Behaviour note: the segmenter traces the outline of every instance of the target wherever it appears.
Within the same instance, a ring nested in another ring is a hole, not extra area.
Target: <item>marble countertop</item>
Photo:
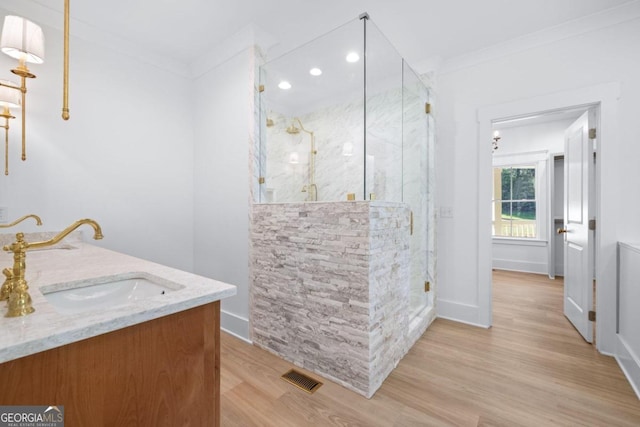
[[[0,302],[0,363],[64,345],[216,301],[236,294],[235,286],[81,242],[67,239],[52,249],[28,251],[26,261],[26,277],[35,312],[26,316],[11,318],[3,317],[7,310],[7,302]],[[126,274],[131,272],[155,276],[183,286],[181,289],[107,309],[71,314],[60,314],[47,302],[41,290],[65,289],[69,282]],[[0,268],[11,267],[13,263],[13,253],[0,251]],[[25,239],[29,241],[42,240],[27,235]]]

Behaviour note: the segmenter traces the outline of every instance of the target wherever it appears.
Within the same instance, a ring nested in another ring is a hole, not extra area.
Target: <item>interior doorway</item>
[[[492,121],[492,219],[491,224],[492,246],[492,268],[527,273],[547,274],[551,278],[568,276],[564,285],[564,314],[588,343],[593,341],[594,333],[595,261],[595,232],[590,228],[595,222],[596,203],[595,166],[596,134],[598,111],[598,105],[584,105],[551,110],[513,117],[497,118]],[[565,167],[565,157],[570,161]]]
[[[478,182],[477,211],[478,218],[477,237],[477,310],[472,311],[464,318],[468,322],[488,327],[492,326],[492,243],[491,228],[492,157],[491,140],[493,122],[499,118],[532,116],[532,112],[557,111],[573,106],[599,105],[599,130],[598,165],[595,176],[595,181],[598,224],[595,232],[596,278],[597,349],[606,354],[616,354],[618,339],[616,335],[617,315],[617,297],[615,284],[617,279],[616,264],[616,244],[619,234],[616,217],[620,204],[619,190],[620,174],[616,169],[616,156],[620,151],[618,134],[619,108],[621,87],[618,81],[557,92],[551,91],[547,94],[479,108],[477,112],[478,136],[477,178]]]

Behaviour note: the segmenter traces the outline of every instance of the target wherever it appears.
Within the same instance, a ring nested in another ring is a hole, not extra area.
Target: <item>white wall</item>
[[[444,218],[439,222],[438,237],[439,312],[441,316],[489,326],[490,318],[481,316],[481,311],[491,306],[478,291],[484,280],[490,281],[489,266],[480,264],[489,248],[479,248],[479,241],[483,240],[485,225],[477,217],[489,218],[489,200],[486,213],[475,208],[481,204],[477,194],[486,192],[480,185],[490,185],[490,178],[478,175],[485,161],[490,164],[490,125],[478,122],[482,108],[601,85],[618,81],[622,96],[608,106],[607,120],[609,127],[601,129],[602,145],[599,151],[600,180],[599,255],[598,261],[600,289],[597,298],[603,310],[598,315],[599,336],[597,340],[599,350],[606,352],[614,352],[615,298],[609,290],[615,287],[615,241],[624,236],[626,240],[640,240],[640,198],[622,198],[620,189],[640,181],[640,170],[637,166],[640,150],[637,140],[637,118],[640,114],[640,78],[640,19],[635,19],[571,37],[564,36],[553,41],[504,56],[498,55],[441,73],[438,77],[438,156],[440,161],[438,183],[439,205],[453,208],[454,218]]]
[[[249,223],[250,189],[250,142],[252,137],[254,84],[253,80],[254,52],[251,48],[242,51],[223,63],[197,77],[192,95],[195,100],[195,163],[194,167],[195,193],[195,221],[194,226],[195,272],[237,286],[237,295],[222,302],[222,328],[248,339]]]
[[[564,131],[572,124],[574,120],[556,120],[548,122],[518,126],[504,127],[497,124],[494,128],[499,130],[501,139],[498,141],[499,149],[494,152],[494,156],[500,156],[508,154],[512,154],[541,151],[547,151],[550,153],[562,153],[564,150]]]
[[[28,81],[27,108],[27,162],[20,161],[20,117],[10,123],[10,176],[0,175],[0,205],[9,207],[9,220],[27,213],[35,213],[43,217],[43,230],[59,231],[79,218],[92,217],[101,224],[105,237],[98,245],[186,270],[192,270],[193,238],[192,226],[193,212],[193,129],[190,81],[115,51],[71,36],[70,91],[71,120],[64,122],[60,117],[62,98],[62,32],[43,25],[46,41],[45,64],[30,66],[38,78]],[[10,68],[15,67],[15,60],[0,54],[0,79],[13,78]],[[0,17],[10,13],[0,8]],[[27,232],[32,227],[25,226],[20,229]]]
[[[492,267],[496,269],[544,274],[548,274],[548,244],[546,240],[540,240],[522,241],[511,239],[493,239],[492,246]]]
[[[630,382],[636,393],[640,399],[640,335],[637,328],[640,323],[640,313],[637,309],[637,302],[640,298],[640,245],[620,242],[619,249],[619,267],[620,277],[618,285],[620,300],[619,323],[619,331],[617,343],[617,360]]]

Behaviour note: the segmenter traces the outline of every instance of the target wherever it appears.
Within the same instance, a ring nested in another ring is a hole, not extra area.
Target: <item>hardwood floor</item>
[[[640,403],[614,359],[600,354],[581,338],[562,314],[562,280],[553,281],[541,275],[504,272],[494,272],[494,326],[487,330],[441,319],[437,319],[370,400],[311,374],[325,383],[314,395],[308,395],[278,378],[293,365],[266,352],[223,333],[222,342],[221,395],[221,426],[537,426],[640,426]]]

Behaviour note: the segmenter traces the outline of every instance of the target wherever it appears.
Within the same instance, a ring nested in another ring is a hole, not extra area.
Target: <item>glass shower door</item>
[[[432,303],[431,292],[426,292],[426,282],[432,282],[432,274],[430,254],[433,254],[432,241],[434,223],[432,219],[432,197],[430,189],[431,159],[429,147],[430,140],[429,131],[430,117],[425,110],[429,95],[427,88],[416,74],[403,62],[403,201],[409,205],[412,211],[413,219],[413,233],[411,237],[411,275],[410,298],[410,318],[415,317]]]

